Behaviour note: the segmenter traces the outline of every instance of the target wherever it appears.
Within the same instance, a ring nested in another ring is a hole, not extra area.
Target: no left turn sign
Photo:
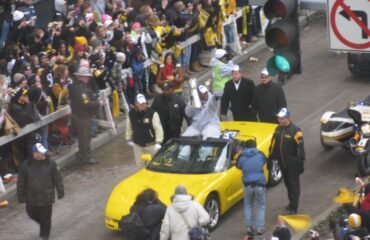
[[[330,49],[334,50],[349,51],[370,52],[370,0],[328,0],[328,21],[329,37]]]

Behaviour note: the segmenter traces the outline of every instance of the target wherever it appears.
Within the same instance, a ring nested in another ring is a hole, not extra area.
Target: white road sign
[[[328,0],[328,17],[328,24],[330,49],[334,50],[349,51],[370,52],[370,0]]]

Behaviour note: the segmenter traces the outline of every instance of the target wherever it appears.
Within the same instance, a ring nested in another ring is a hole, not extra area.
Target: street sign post
[[[329,40],[329,47],[331,50],[346,51],[370,52],[370,0],[328,0],[327,9]]]

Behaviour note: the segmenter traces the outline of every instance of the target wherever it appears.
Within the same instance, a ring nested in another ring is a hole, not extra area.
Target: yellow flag
[[[296,231],[306,231],[310,228],[312,224],[312,220],[310,216],[309,215],[305,215],[301,214],[303,215],[279,215],[278,218],[283,221],[293,229]]]
[[[112,114],[114,118],[118,118],[119,116],[119,100],[118,91],[116,90],[114,90],[112,94],[113,101]]]
[[[346,188],[340,188],[337,194],[334,199],[333,199],[335,203],[344,204],[349,203],[353,203],[356,199],[356,194],[348,189]]]

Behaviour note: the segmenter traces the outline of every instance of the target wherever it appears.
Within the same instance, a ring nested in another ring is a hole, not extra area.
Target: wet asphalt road
[[[355,80],[346,69],[346,54],[337,54],[329,51],[325,15],[318,15],[311,19],[308,25],[301,33],[301,39],[303,70],[303,74],[295,76],[287,82],[284,88],[288,102],[288,106],[292,113],[292,120],[303,129],[306,149],[306,163],[305,172],[301,179],[302,192],[299,212],[310,214],[314,219],[332,205],[332,198],[341,186],[352,186],[357,169],[351,155],[339,147],[328,152],[324,151],[319,142],[319,119],[326,110],[338,111],[343,109],[349,101],[362,99],[370,93],[370,79]],[[74,165],[64,171],[65,179],[66,197],[54,205],[52,239],[59,240],[67,240],[88,239],[95,240],[120,239],[119,235],[106,229],[104,225],[104,212],[106,201],[113,187],[120,181],[136,171],[132,151],[125,141],[123,135],[119,135],[113,141],[96,151],[96,155],[101,163],[93,166],[83,165]],[[38,230],[36,225],[27,218],[23,205],[18,204],[15,199],[10,199],[10,206],[6,209],[0,209],[0,240],[27,240],[38,239]],[[241,239],[245,232],[243,220],[243,204],[239,203],[223,217],[217,229],[211,234],[213,239],[217,240],[234,239]],[[273,231],[277,214],[281,213],[287,204],[287,194],[284,186],[281,184],[267,191],[267,212],[266,219],[267,235]],[[241,66],[244,75],[258,82],[260,72],[270,52],[266,50],[255,56],[259,58],[259,62],[255,63],[247,62]]]

